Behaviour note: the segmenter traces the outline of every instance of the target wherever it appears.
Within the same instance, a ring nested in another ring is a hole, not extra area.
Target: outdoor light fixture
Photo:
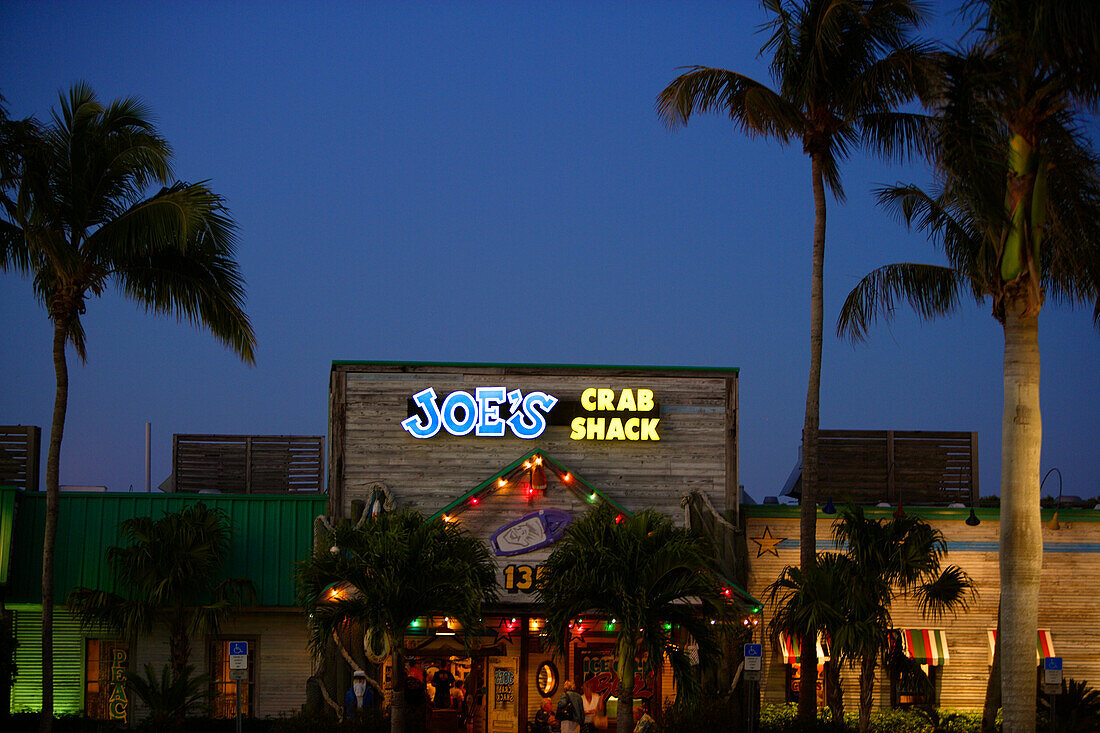
[[[825,505],[822,510],[823,513],[830,515],[835,514],[837,510],[834,505],[831,497],[829,497]]]
[[[971,508],[969,517],[965,520],[965,524],[972,527],[980,525],[980,520],[977,516],[975,512],[974,508]]]
[[[533,490],[537,492],[546,492],[547,480],[545,472],[541,464],[541,459],[538,459],[535,466],[531,471],[530,483]]]
[[[1062,495],[1062,476],[1060,471],[1057,467],[1053,467],[1046,472],[1040,484],[1040,494],[1044,483],[1051,473],[1057,473],[1059,481],[1059,491],[1054,514],[1048,525],[1052,531],[1056,531],[1060,529],[1060,525],[1058,520],[1058,516]]]
[[[449,618],[445,617],[439,626],[434,630],[435,636],[454,636],[455,632],[450,627],[449,622]]]

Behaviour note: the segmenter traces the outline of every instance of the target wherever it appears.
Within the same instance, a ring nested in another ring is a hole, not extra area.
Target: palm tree
[[[815,561],[817,459],[823,326],[823,273],[826,220],[826,186],[838,202],[844,199],[839,167],[855,146],[864,146],[885,157],[903,155],[922,142],[922,117],[895,110],[921,92],[928,75],[928,47],[909,38],[923,21],[924,6],[916,0],[765,0],[771,35],[760,52],[772,52],[771,72],[778,90],[731,70],[696,66],[675,79],[658,95],[657,113],[671,126],[685,125],[694,112],[725,112],[747,135],[799,141],[810,160],[814,207],[811,286],[810,364],[803,433],[800,557],[804,571]],[[811,687],[815,683],[814,635],[801,640]],[[814,717],[815,702],[809,697],[800,703],[799,718],[807,725]]]
[[[843,664],[859,665],[859,730],[869,730],[876,667],[889,645],[892,626],[891,603],[899,597],[911,597],[924,617],[934,620],[966,610],[974,592],[972,579],[957,566],[942,567],[947,545],[941,533],[917,517],[901,514],[885,521],[866,517],[862,508],[854,507],[842,511],[832,527],[838,552],[822,553],[808,574],[797,567],[787,566],[767,590],[774,613],[768,627],[774,642],[781,632],[800,636],[810,629],[825,631],[830,641],[831,664],[826,668],[829,705],[835,725],[843,725],[843,703],[839,672]]]
[[[849,558],[839,553],[819,553],[815,564],[806,571],[797,566],[787,566],[767,589],[768,604],[774,611],[768,627],[773,646],[777,646],[780,633],[799,639],[822,632],[830,639],[847,641],[846,635],[852,636],[855,622],[852,612],[851,580],[854,576]],[[825,668],[827,700],[834,726],[843,726],[843,695],[840,676],[841,665],[850,658],[858,658],[858,654],[849,656],[848,651],[854,644],[839,645],[834,641],[830,647],[831,661]],[[880,626],[881,617],[865,619],[864,629],[870,625],[872,633],[886,633],[887,629]],[[802,685],[803,694],[815,695],[814,689]],[[860,582],[876,582],[873,578]],[[806,660],[800,658],[804,669]]]
[[[687,654],[672,641],[674,625],[682,628],[698,645],[700,663],[711,664],[718,655],[718,621],[726,621],[732,609],[720,578],[711,571],[702,538],[686,529],[676,527],[668,517],[649,509],[629,518],[602,504],[571,524],[548,558],[536,586],[537,599],[546,607],[548,644],[565,654],[571,635],[571,624],[582,615],[600,615],[614,623],[616,667],[618,686],[617,731],[629,733],[634,729],[632,704],[639,655],[643,658],[642,675],[651,673],[667,654],[681,695],[690,699],[697,690]]]
[[[850,562],[850,625],[839,632],[833,642],[851,657],[860,659],[860,695],[859,708],[860,730],[865,733],[869,728],[876,666],[889,642],[889,636],[880,632],[892,628],[890,608],[895,598],[906,597],[914,601],[922,616],[936,622],[949,613],[953,615],[966,610],[975,593],[973,580],[956,565],[942,566],[948,548],[942,533],[915,516],[898,512],[890,520],[878,520],[866,517],[861,506],[842,510],[833,527],[834,541],[838,547],[843,547]]]
[[[85,628],[103,626],[133,635],[150,633],[157,624],[165,624],[169,631],[169,660],[174,679],[180,679],[189,665],[192,637],[215,634],[231,610],[254,598],[254,588],[248,579],[222,577],[221,568],[231,549],[233,533],[231,520],[219,509],[211,509],[200,502],[159,518],[137,517],[120,522],[120,536],[126,544],[108,548],[106,555],[118,592],[83,587],[73,588],[66,601]]]
[[[406,677],[405,636],[411,624],[421,616],[445,615],[455,619],[468,634],[479,628],[481,607],[497,598],[496,567],[485,543],[461,528],[458,523],[441,519],[426,521],[416,510],[404,509],[371,517],[367,515],[356,525],[341,524],[317,536],[313,555],[296,566],[299,602],[310,616],[310,647],[315,656],[323,654],[327,643],[352,623],[365,629],[364,644],[374,649],[389,649],[392,666],[391,730],[395,733],[403,733],[405,726],[404,682]]]
[[[243,282],[234,258],[235,228],[222,199],[204,183],[190,184],[173,181],[170,146],[156,131],[146,106],[134,98],[119,99],[104,107],[89,86],[78,82],[61,101],[49,125],[28,124],[21,135],[0,135],[3,144],[17,147],[3,151],[4,170],[0,180],[0,269],[29,276],[53,323],[53,356],[56,390],[46,469],[47,508],[43,550],[42,619],[43,731],[52,727],[53,669],[54,550],[59,506],[59,466],[68,395],[67,344],[71,344],[81,361],[86,357],[85,335],[81,322],[88,298],[99,297],[110,283],[143,308],[159,314],[173,314],[204,326],[251,364],[254,360],[254,334],[243,308]],[[152,186],[163,186],[149,195]]]
[[[891,318],[894,299],[905,298],[923,319],[953,312],[963,289],[980,302],[988,297],[1004,335],[1000,548],[1001,594],[999,616],[1005,731],[1034,731],[1034,636],[1038,623],[1038,598],[1042,551],[1039,496],[1041,435],[1038,317],[1045,298],[1095,305],[1094,319],[1100,319],[1100,163],[1083,133],[1081,110],[1100,101],[1100,5],[1086,0],[1037,2],[982,0],[971,5],[980,12],[981,37],[972,48],[944,60],[939,132],[935,147],[935,186],[928,193],[914,186],[896,186],[879,191],[879,200],[942,247],[949,264],[945,267],[907,263],[880,268],[864,278],[847,298],[837,329],[859,340],[877,317]]]

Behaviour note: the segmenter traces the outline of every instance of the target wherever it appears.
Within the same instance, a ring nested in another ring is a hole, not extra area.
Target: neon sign
[[[548,425],[547,415],[558,402],[557,398],[540,391],[529,392],[526,396],[518,389],[509,392],[503,387],[477,387],[473,395],[464,391],[451,392],[440,404],[433,388],[429,387],[413,395],[413,401],[422,414],[413,415],[400,423],[414,438],[425,439],[433,437],[443,429],[455,436],[464,436],[472,432],[478,437],[503,437],[509,429],[517,438],[532,439],[542,434]],[[505,418],[500,414],[503,405],[508,405],[510,416]]]
[[[652,389],[619,389],[591,387],[583,390],[579,401],[564,401],[540,390],[525,394],[519,389],[507,390],[503,385],[451,392],[441,399],[431,386],[417,392],[409,401],[408,417],[401,422],[401,427],[416,439],[429,439],[444,431],[454,436],[504,437],[509,433],[523,439],[537,438],[550,426],[568,426],[570,440],[659,441],[660,411]]]
[[[661,418],[651,417],[629,416],[625,418],[617,416],[581,416],[573,417],[570,423],[570,438],[574,440],[604,440],[657,441],[661,440],[656,428]],[[603,388],[587,388],[581,394],[581,406],[586,412],[620,413],[639,413],[658,414],[653,391],[648,389],[623,389],[616,400],[615,390]]]

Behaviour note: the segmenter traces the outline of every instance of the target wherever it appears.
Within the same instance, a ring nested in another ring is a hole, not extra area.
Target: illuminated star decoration
[[[755,537],[750,539],[758,545],[758,558],[767,553],[770,553],[777,557],[779,556],[778,549],[778,544],[787,538],[773,538],[770,532],[770,528],[766,526],[761,537]]]
[[[583,634],[586,629],[586,627],[581,619],[574,620],[576,621],[569,622],[568,626],[570,638],[570,641],[574,641],[580,646],[585,646],[585,641]]]
[[[508,617],[502,618],[497,630],[494,645],[503,642],[513,642],[512,635],[517,630],[519,625],[517,620],[513,618]]]

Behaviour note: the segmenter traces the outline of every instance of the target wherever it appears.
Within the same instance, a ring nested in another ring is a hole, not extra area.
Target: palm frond
[[[841,309],[837,326],[837,334],[857,342],[865,339],[871,325],[880,318],[888,321],[894,317],[896,300],[904,298],[921,319],[932,319],[946,314],[957,308],[959,289],[962,279],[958,272],[948,267],[910,263],[883,266],[865,276],[848,295]]]
[[[947,567],[929,581],[919,586],[915,592],[918,608],[922,615],[937,622],[949,613],[956,617],[960,612],[965,612],[976,595],[976,589],[973,581],[966,572],[955,564]]]
[[[658,115],[670,128],[685,124],[694,113],[718,112],[727,114],[747,135],[773,137],[785,142],[802,129],[802,119],[798,109],[768,87],[744,75],[723,69],[695,66],[675,79],[659,94],[656,105]]]

